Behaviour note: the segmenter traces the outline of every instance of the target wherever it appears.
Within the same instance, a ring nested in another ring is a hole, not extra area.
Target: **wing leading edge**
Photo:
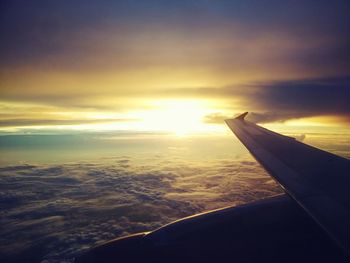
[[[255,158],[298,204],[318,223],[339,246],[343,248],[346,253],[350,256],[350,160],[335,155],[302,143],[292,138],[271,131],[259,126],[244,119],[247,114],[246,112],[236,118],[225,120],[229,127]]]

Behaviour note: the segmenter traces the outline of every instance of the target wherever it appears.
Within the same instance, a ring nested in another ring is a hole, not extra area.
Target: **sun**
[[[142,113],[142,118],[143,120],[141,124],[144,130],[154,130],[171,132],[179,136],[183,136],[191,133],[202,132],[208,130],[208,126],[203,121],[204,116],[210,113],[211,111],[207,104],[203,101],[189,100],[164,100],[160,101],[152,102],[153,109]]]

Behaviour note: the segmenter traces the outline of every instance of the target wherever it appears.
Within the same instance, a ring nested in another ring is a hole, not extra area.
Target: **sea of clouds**
[[[206,162],[201,162],[182,159],[174,159],[166,155],[159,155],[142,158],[119,156],[85,162],[74,162],[57,164],[26,164],[1,166],[0,171],[0,262],[73,262],[74,256],[95,245],[114,238],[137,232],[154,230],[164,224],[189,215],[217,208],[245,203],[281,193],[280,189],[258,164],[250,158],[223,159]]]

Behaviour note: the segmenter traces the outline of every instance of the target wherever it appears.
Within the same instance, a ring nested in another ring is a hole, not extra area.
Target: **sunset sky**
[[[178,219],[208,210],[248,203],[281,194],[282,190],[253,158],[223,121],[248,110],[247,118],[271,130],[350,159],[350,0],[309,0],[305,1],[261,0],[61,0],[0,0],[0,226],[0,262],[24,262],[73,263],[75,257],[89,248],[115,238],[138,232],[150,231]]]
[[[180,134],[191,132],[217,132],[223,129],[223,119],[244,111],[250,111],[252,120],[265,123],[293,120],[295,124],[311,124],[349,127],[350,120],[350,26],[350,1],[261,1],[84,1],[1,1],[0,12],[0,31],[2,38],[0,44],[0,128],[2,133],[127,130],[172,132]]]

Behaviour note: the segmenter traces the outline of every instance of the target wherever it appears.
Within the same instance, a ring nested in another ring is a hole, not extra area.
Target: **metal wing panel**
[[[226,123],[239,139],[256,159],[284,189],[287,193],[301,205],[308,213],[330,236],[334,240],[350,255],[350,160],[335,155],[297,141],[293,138],[276,133],[244,120],[245,114],[242,115],[234,119],[226,120]]]

